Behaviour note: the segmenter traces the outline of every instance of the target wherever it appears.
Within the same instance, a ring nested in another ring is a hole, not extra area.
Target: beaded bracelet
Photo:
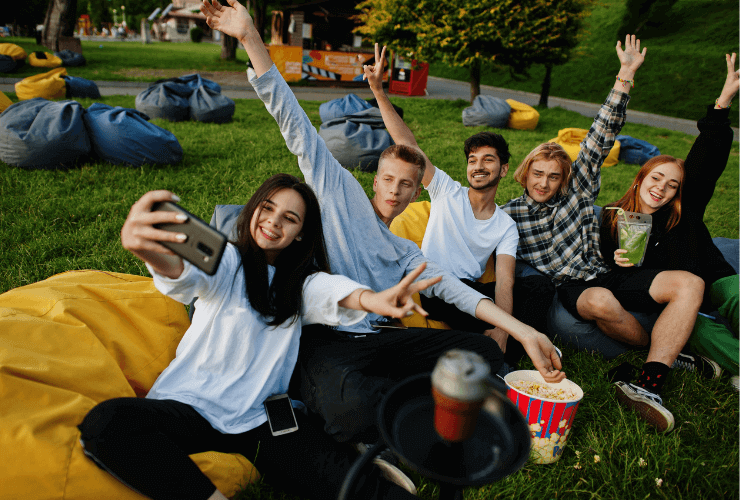
[[[629,80],[623,79],[618,76],[616,76],[617,81],[621,82],[624,88],[625,86],[625,89],[628,83],[634,88],[635,86],[634,80]]]
[[[732,102],[732,101],[725,107],[721,106],[719,103],[719,99],[718,97],[715,101],[715,106],[719,109],[727,109],[731,108]]]

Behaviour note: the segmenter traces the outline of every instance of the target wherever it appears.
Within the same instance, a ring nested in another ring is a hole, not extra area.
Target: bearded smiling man
[[[500,180],[508,174],[510,154],[507,142],[499,133],[481,132],[468,138],[464,145],[469,187],[464,187],[438,168],[424,155],[426,165],[422,182],[431,199],[431,210],[421,249],[424,255],[470,287],[495,301],[496,305],[519,320],[542,332],[546,331],[547,313],[556,289],[549,279],[543,276],[531,276],[515,279],[516,254],[519,236],[515,221],[495,204],[495,198]],[[523,353],[520,344],[509,337],[508,333],[465,313],[438,297],[421,295],[422,306],[430,313],[430,318],[443,321],[455,329],[482,333],[494,339],[505,353],[507,364],[515,364]],[[382,72],[385,56],[385,47],[380,54],[376,45],[376,65],[365,69],[370,87],[378,103],[386,127],[396,144],[410,147],[421,152],[413,134],[396,112],[382,89]],[[491,254],[495,257],[495,281],[483,284],[477,281],[484,273]]]

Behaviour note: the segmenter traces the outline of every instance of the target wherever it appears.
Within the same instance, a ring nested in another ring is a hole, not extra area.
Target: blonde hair
[[[514,178],[526,190],[528,173],[531,166],[535,161],[556,161],[561,168],[563,178],[560,185],[559,192],[564,195],[568,192],[570,176],[571,176],[571,160],[567,152],[558,144],[549,142],[540,144],[527,155],[514,173]]]

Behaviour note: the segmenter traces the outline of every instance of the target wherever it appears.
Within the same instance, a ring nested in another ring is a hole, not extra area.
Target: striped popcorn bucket
[[[583,396],[583,391],[578,385],[567,379],[561,382],[552,384],[545,381],[537,370],[521,370],[509,373],[504,379],[507,386],[507,396],[514,403],[524,416],[529,426],[532,439],[531,459],[534,463],[547,464],[556,462],[562,453],[570,433],[577,408]],[[557,399],[553,397],[543,397],[530,395],[512,385],[518,381],[533,382],[548,388],[563,391],[558,397],[566,397],[566,399]]]

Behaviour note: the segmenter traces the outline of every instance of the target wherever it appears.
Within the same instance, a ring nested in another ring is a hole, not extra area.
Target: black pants
[[[513,289],[513,317],[543,333],[547,334],[547,316],[556,291],[555,287],[547,276],[529,276],[516,278]],[[491,325],[459,310],[456,306],[447,303],[436,297],[428,297],[420,295],[422,307],[429,313],[429,319],[442,320],[453,328],[480,333],[493,327]],[[505,360],[510,366],[515,366],[525,353],[520,343],[510,336],[507,342]],[[465,284],[495,301],[495,282],[485,283],[462,279]]]
[[[266,481],[289,493],[312,499],[336,499],[343,480],[357,454],[351,448],[338,444],[321,431],[321,427],[300,412],[296,412],[299,428],[297,432],[273,437],[267,423],[245,433],[232,435],[220,433],[190,406],[176,401],[133,398],[119,398],[106,401],[93,408],[79,426],[84,451],[100,466],[133,489],[153,499],[207,499],[217,489],[188,456],[195,453],[213,451],[242,454],[252,462]],[[382,479],[375,467],[371,473],[358,482],[357,492],[351,498],[388,498],[409,499],[414,497],[401,488]]]
[[[390,331],[358,338],[348,338],[345,332],[338,332],[324,325],[312,325],[303,328],[299,356],[301,400],[325,421],[324,430],[339,442],[358,442],[373,443],[379,439],[377,428],[377,408],[384,394],[397,383],[413,375],[432,371],[439,357],[447,351],[455,348],[478,352],[491,366],[491,372],[496,374],[503,362],[503,354],[495,341],[479,334],[459,331],[416,328]]]

